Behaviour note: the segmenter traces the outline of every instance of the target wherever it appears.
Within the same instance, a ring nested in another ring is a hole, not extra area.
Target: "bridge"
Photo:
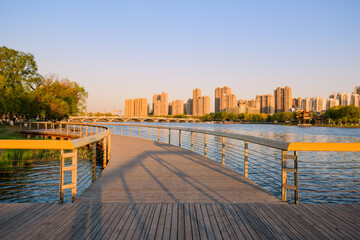
[[[287,187],[291,187],[284,172],[281,181],[285,181],[281,188],[285,190],[279,199],[251,180],[251,162],[243,175],[226,165],[230,160],[230,153],[225,148],[233,143],[225,139],[234,138],[245,140],[249,144],[261,144],[282,150],[284,159],[296,161],[297,154],[289,155],[288,151],[320,151],[329,150],[329,146],[338,151],[360,151],[359,144],[295,144],[235,134],[204,131],[203,155],[196,153],[196,133],[203,130],[193,130],[190,135],[189,150],[185,149],[186,141],[185,128],[152,127],[149,131],[144,131],[144,125],[133,125],[131,131],[126,131],[130,136],[118,135],[115,128],[77,123],[31,123],[23,127],[23,134],[44,136],[53,140],[15,140],[0,141],[0,149],[9,148],[29,148],[67,149],[72,152],[90,143],[92,151],[101,151],[103,171],[81,195],[76,193],[76,178],[70,183],[61,183],[60,190],[70,188],[72,192],[74,203],[0,203],[0,235],[2,239],[238,239],[357,239],[360,235],[360,206],[356,204],[290,204],[286,197]],[[222,161],[217,162],[207,157],[210,152],[210,134],[217,134],[223,144],[220,148]],[[61,171],[75,171],[77,156],[64,151],[61,160],[70,159]],[[281,163],[285,171],[296,174],[297,166],[285,165]],[[251,160],[252,150],[246,144],[244,154]],[[35,145],[28,141],[37,141]],[[58,137],[64,140],[54,140]],[[298,183],[294,182],[296,189]],[[137,126],[139,131],[135,132]]]
[[[193,123],[202,122],[198,119],[192,118],[175,118],[155,117],[134,117],[112,116],[99,116],[101,117],[95,116],[91,117],[87,116],[70,116],[68,121],[75,122],[155,122],[176,123]]]

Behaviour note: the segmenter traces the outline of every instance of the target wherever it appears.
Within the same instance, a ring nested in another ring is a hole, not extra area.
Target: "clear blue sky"
[[[214,104],[214,88],[225,86],[231,87],[238,98],[249,99],[258,94],[272,93],[277,86],[292,86],[294,97],[328,96],[331,92],[340,91],[352,92],[355,85],[360,86],[360,0],[343,0],[259,1],[232,1],[194,0],[140,1],[136,0],[120,1],[30,1],[2,0],[0,4],[0,45],[34,54],[42,75],[56,73],[61,78],[68,78],[83,85],[89,93],[88,106],[89,110],[106,111],[124,109],[124,99],[129,98],[146,97],[150,102],[154,93],[167,92],[170,99],[187,99],[192,96],[192,90],[197,87],[201,89],[203,94],[211,97],[212,109]]]

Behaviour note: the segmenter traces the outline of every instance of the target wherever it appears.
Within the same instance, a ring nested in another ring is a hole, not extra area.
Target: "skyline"
[[[268,2],[264,1],[248,2],[231,1],[224,3],[208,1],[174,1],[170,3],[163,1],[120,3],[110,1],[103,3],[87,1],[74,2],[69,1],[57,2],[37,1],[33,2],[19,1],[3,1],[2,6],[3,12],[0,16],[0,25],[2,32],[0,45],[33,54],[38,65],[40,74],[45,75],[55,73],[61,78],[68,78],[81,84],[89,92],[88,109],[103,112],[104,108],[110,111],[124,109],[125,99],[144,97],[150,102],[152,93],[164,91],[171,96],[168,100],[179,99],[186,100],[191,97],[191,89],[198,88],[202,89],[202,94],[211,98],[211,111],[214,112],[214,89],[219,86],[230,86],[238,98],[251,99],[260,94],[272,93],[277,86],[291,86],[293,90],[293,97],[327,97],[334,92],[352,92],[354,86],[360,85],[360,30],[359,1],[303,1],[299,3],[284,1]],[[139,96],[133,95],[140,87]]]

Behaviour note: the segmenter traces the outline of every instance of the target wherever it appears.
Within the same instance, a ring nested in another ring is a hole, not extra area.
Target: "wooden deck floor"
[[[296,205],[252,203],[253,204],[209,203],[187,203],[183,204],[173,203],[99,203],[84,202],[80,203],[50,204],[13,204],[0,203],[0,239],[7,239],[359,239],[360,233],[360,225],[359,221],[360,211],[360,205]]]
[[[128,137],[112,136],[112,157],[108,166],[94,184],[83,193],[75,203],[54,204],[36,203],[0,203],[0,239],[360,239],[360,205],[326,204],[306,204],[294,205],[282,204],[279,200],[230,169],[192,152],[162,143]]]
[[[167,144],[133,137],[120,136],[112,135],[112,155],[108,165],[103,171],[95,182],[78,198],[78,202],[88,201],[109,202],[160,203],[158,202],[179,203],[220,202],[237,203],[252,203],[256,202],[281,203],[279,199],[271,195],[254,183],[229,168],[222,165],[191,151]]]

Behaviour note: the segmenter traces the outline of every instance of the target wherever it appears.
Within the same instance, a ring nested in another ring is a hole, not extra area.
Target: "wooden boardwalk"
[[[232,170],[210,160],[198,154],[167,144],[129,137],[112,136],[112,158],[107,167],[96,181],[73,203],[56,204],[36,203],[0,203],[0,239],[360,239],[360,204],[302,204],[296,205],[284,204],[253,183]]]
[[[7,239],[360,239],[360,226],[359,219],[360,205],[296,205],[255,203],[251,204],[211,203],[187,203],[183,204],[173,203],[98,203],[83,202],[79,203],[49,204],[30,204],[0,204],[0,239]]]
[[[216,202],[243,203],[265,202],[270,203],[282,203],[279,199],[271,195],[254,183],[229,168],[222,165],[191,151],[167,144],[133,137],[120,136],[112,135],[112,155],[108,165],[103,171],[95,182],[80,196],[77,201],[118,202],[151,203],[157,202],[182,203]]]

